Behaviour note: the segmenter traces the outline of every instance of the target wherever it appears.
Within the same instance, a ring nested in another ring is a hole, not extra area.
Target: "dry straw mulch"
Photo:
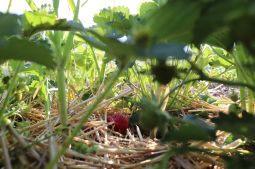
[[[73,143],[58,163],[58,168],[68,168],[77,169],[82,168],[86,169],[95,168],[148,168],[160,162],[164,156],[164,153],[171,149],[175,145],[167,144],[161,144],[159,140],[150,138],[141,133],[138,126],[134,129],[128,129],[126,136],[112,130],[106,120],[108,115],[116,111],[124,113],[128,116],[132,113],[124,109],[115,109],[110,106],[112,102],[129,95],[133,92],[134,88],[127,88],[118,95],[99,104],[97,109],[84,126],[78,135],[73,139]],[[11,159],[15,159],[18,166],[25,168],[43,168],[49,159],[50,149],[57,150],[63,141],[61,135],[57,133],[59,125],[59,118],[57,108],[57,104],[53,103],[50,117],[46,117],[42,107],[38,106],[33,108],[28,112],[22,115],[23,120],[30,122],[30,125],[22,128],[16,127],[17,132],[13,131],[18,137],[8,137],[8,149],[11,155]],[[173,156],[169,161],[168,168],[191,169],[216,169],[224,168],[224,164],[220,158],[216,156],[210,156],[203,154],[190,153],[186,154]],[[81,101],[78,97],[74,97],[69,103],[69,117],[68,121],[70,130],[76,125],[83,114],[86,113],[88,105],[92,103],[96,97],[93,97],[85,101]],[[241,144],[237,142],[231,145],[223,147],[222,142],[229,134],[220,131],[218,134],[218,141],[211,143],[190,143],[202,147],[222,151],[221,149],[231,149],[236,147]],[[207,109],[213,112],[222,111],[222,108],[217,107],[201,101],[194,101],[189,111],[184,111],[179,113],[192,113],[192,110]],[[82,145],[87,148],[88,152],[79,151],[75,145]],[[26,132],[30,134],[25,135]]]

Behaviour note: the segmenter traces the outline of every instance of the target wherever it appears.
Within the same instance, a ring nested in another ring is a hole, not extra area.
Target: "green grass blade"
[[[27,3],[31,9],[31,10],[36,11],[38,10],[38,8],[34,2],[33,0],[26,0]]]

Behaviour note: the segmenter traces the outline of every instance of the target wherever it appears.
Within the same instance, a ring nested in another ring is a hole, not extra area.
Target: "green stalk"
[[[244,110],[246,110],[246,94],[245,87],[239,87],[240,89],[240,96],[241,108]],[[239,81],[242,80],[241,72],[240,71],[238,66],[236,70],[237,76],[237,78]]]
[[[7,13],[11,12],[10,11],[10,8],[12,4],[12,0],[10,0],[8,6]]]
[[[106,61],[105,62],[103,58],[103,62],[101,68],[99,78],[101,84],[103,82],[105,78],[105,74],[106,66],[107,62]],[[104,58],[106,57],[105,55]]]
[[[96,69],[97,69],[98,76],[100,76],[100,69],[97,58],[95,54],[94,50],[92,46],[90,46],[90,50],[91,48],[93,58],[96,65]]]
[[[66,128],[67,126],[67,108],[66,93],[65,88],[66,90],[65,77],[64,69],[60,67],[57,70],[57,78],[58,94],[59,110],[61,123],[63,128]]]
[[[75,12],[75,8],[76,10],[75,4],[73,0],[68,0],[68,4],[71,9],[74,14]]]
[[[21,70],[23,65],[23,62],[18,62],[17,67],[16,65],[16,70],[15,70],[13,79],[9,82],[9,86],[7,92],[6,98],[5,98],[2,107],[1,105],[0,114],[0,121],[2,121],[2,119],[6,110],[7,105],[9,104],[10,96],[10,95],[13,91],[17,84],[18,80],[18,74]]]
[[[246,91],[244,87],[240,87],[240,96],[241,108],[244,110],[246,110]]]
[[[70,135],[68,136],[58,152],[57,153],[55,157],[46,165],[46,169],[52,169],[54,165],[58,162],[59,158],[65,153],[69,146],[72,142],[74,137],[78,134],[80,130],[87,121],[97,107],[97,106],[106,96],[113,86],[115,82],[121,74],[123,72],[124,68],[119,70],[118,70],[111,80],[107,83],[105,90],[101,95],[99,95],[95,102],[89,107],[87,113],[84,114],[81,118],[78,124],[74,129]]]
[[[64,67],[68,61],[71,51],[72,47],[73,47],[73,43],[74,33],[70,32],[69,31],[67,38],[65,46],[63,53],[63,59],[62,63]],[[78,17],[80,6],[80,0],[78,0],[77,3],[75,10],[73,19],[74,21],[78,21]]]
[[[34,2],[32,1],[34,0],[26,0],[26,1],[29,6],[33,11],[37,11],[38,9]]]
[[[57,147],[55,137],[53,135],[53,131],[52,124],[50,118],[50,109],[51,105],[50,94],[48,90],[48,79],[46,79],[46,82],[43,89],[45,94],[45,101],[46,99],[45,106],[46,118],[48,121],[46,124],[46,128],[50,129],[49,130],[49,134],[50,132],[51,138],[50,136],[48,140],[49,146],[49,155],[50,159],[53,159],[56,154],[57,149],[55,148]],[[55,165],[52,167],[55,169],[57,169],[57,166]]]
[[[146,93],[147,89],[146,91],[146,86],[144,82],[145,81],[141,79],[143,79],[138,71],[137,65],[135,63],[134,67],[131,68],[133,69],[131,69],[139,82],[140,86],[142,90],[142,94],[146,96],[148,96],[147,91]]]
[[[255,93],[250,90],[248,90],[248,112],[254,114],[254,95],[252,94]]]
[[[59,0],[53,0],[53,4],[54,10],[56,15],[58,16],[58,12],[59,4]]]
[[[65,46],[63,53],[63,55],[61,55],[59,47],[59,44],[55,44],[57,48],[57,50],[56,51],[59,58],[60,64],[57,69],[57,78],[58,90],[59,108],[61,123],[63,128],[65,129],[67,126],[67,108],[66,91],[65,72],[65,70],[66,64],[70,55],[72,47],[73,47],[73,40],[74,34],[70,32],[67,37],[66,43]],[[75,22],[78,18],[78,15],[80,3],[80,0],[78,0],[74,16],[74,17]],[[55,37],[55,42],[59,42],[60,40],[59,34],[54,34],[58,37]]]

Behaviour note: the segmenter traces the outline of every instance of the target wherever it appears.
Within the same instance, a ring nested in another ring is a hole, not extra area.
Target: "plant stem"
[[[106,59],[104,58],[108,56],[104,55],[103,62],[101,68],[99,78],[100,83],[103,83],[105,78],[105,74],[106,66],[107,63],[104,59]]]
[[[48,128],[50,135],[51,135],[48,140],[49,146],[49,155],[50,159],[54,159],[53,158],[56,154],[57,148],[55,136],[53,135],[53,131],[52,122],[50,118],[50,113],[51,101],[50,94],[48,90],[48,79],[46,79],[46,84],[44,85],[45,101],[46,99],[45,106],[46,118],[48,121],[46,124],[46,128]],[[54,169],[58,169],[57,168],[56,164],[55,166],[53,166]]]
[[[35,11],[39,10],[38,9],[33,0],[26,0],[27,3],[31,9],[31,10]]]
[[[10,158],[8,150],[8,147],[6,143],[4,128],[1,129],[0,144],[2,148],[3,152],[4,161],[6,169],[12,169],[11,162],[10,163]]]
[[[10,11],[11,6],[12,4],[12,0],[10,0],[8,6],[7,13],[11,12]]]
[[[137,79],[140,85],[142,94],[145,96],[149,96],[149,94],[147,94],[146,86],[143,79],[138,71],[138,68],[136,64],[135,63],[134,67],[131,68],[133,69],[131,69],[133,73]]]
[[[67,108],[66,91],[65,72],[66,63],[68,62],[68,59],[70,55],[73,44],[73,40],[74,34],[71,32],[70,31],[67,37],[66,44],[63,53],[63,55],[61,55],[61,49],[59,49],[59,45],[57,43],[56,45],[57,49],[56,51],[59,58],[60,64],[58,65],[57,72],[57,77],[59,104],[59,108],[61,123],[63,128],[66,129],[67,127]],[[78,16],[80,1],[78,0],[77,3],[74,15],[74,20],[76,21],[78,18]],[[57,36],[60,34],[56,34],[57,37],[55,38],[55,42],[59,42],[61,38],[61,37]]]
[[[62,127],[65,128],[67,127],[67,108],[66,93],[65,88],[66,90],[65,77],[64,68],[63,70],[60,66],[57,70],[57,78],[58,94],[59,106],[59,110],[61,122]]]
[[[247,88],[243,87],[239,87],[240,89],[240,93],[241,107],[243,110],[246,110],[246,90],[245,89]],[[237,78],[239,81],[242,80],[241,71],[240,72],[240,67],[238,67],[236,68]]]
[[[56,15],[58,16],[58,12],[59,4],[59,0],[53,0],[53,4],[54,10]]]
[[[60,149],[57,153],[55,157],[47,164],[46,169],[52,169],[59,159],[66,151],[71,143],[73,139],[79,132],[82,127],[87,121],[90,116],[97,107],[97,106],[105,97],[111,89],[113,86],[115,82],[121,74],[123,72],[124,68],[119,70],[118,70],[111,80],[110,80],[106,86],[105,91],[100,95],[98,97],[94,103],[89,107],[87,113],[84,114],[81,118],[79,123],[74,129],[71,134],[67,137]]]

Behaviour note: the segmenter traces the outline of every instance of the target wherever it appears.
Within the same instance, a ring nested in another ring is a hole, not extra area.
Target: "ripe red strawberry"
[[[120,132],[121,134],[125,134],[128,127],[129,121],[128,117],[120,113],[116,113],[107,117],[107,122],[113,122],[113,127],[114,131]]]

